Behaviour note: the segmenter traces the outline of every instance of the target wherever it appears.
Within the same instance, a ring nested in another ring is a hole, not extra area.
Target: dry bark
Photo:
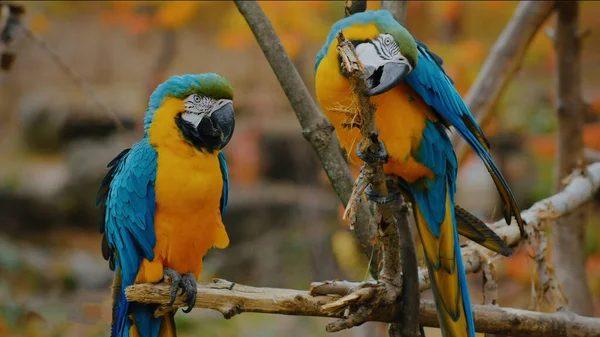
[[[558,131],[557,154],[557,179],[554,187],[559,190],[563,184],[562,179],[574,169],[583,165],[583,139],[582,134],[584,115],[584,109],[581,90],[581,44],[578,27],[579,1],[559,2],[557,6],[557,19],[554,37],[556,54]],[[586,210],[582,209],[556,221],[553,226],[553,260],[558,278],[569,301],[568,308],[574,312],[584,315],[592,315],[592,299],[586,277],[585,266],[584,238],[586,219],[585,214]]]
[[[340,318],[344,317],[344,312],[326,310],[327,306],[340,298],[333,296],[311,296],[308,292],[289,289],[265,288],[257,288],[233,283],[223,280],[215,280],[215,283],[199,283],[195,307],[211,309],[221,312],[227,319],[241,313],[247,312]],[[543,313],[517,309],[500,308],[489,306],[473,305],[475,327],[478,332],[497,333],[516,337],[553,336],[587,337],[600,335],[600,319],[584,317],[569,312]],[[129,301],[164,304],[170,301],[170,285],[162,283],[157,285],[140,284],[126,288],[126,296]],[[419,315],[421,324],[431,327],[439,327],[434,301],[421,300]],[[371,314],[368,320],[384,322],[398,322],[400,313],[396,304],[377,308]],[[155,314],[163,314],[173,309],[188,306],[184,302],[184,296],[179,296],[172,307],[164,307]]]

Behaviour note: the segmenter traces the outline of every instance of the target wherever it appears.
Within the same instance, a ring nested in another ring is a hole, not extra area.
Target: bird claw
[[[365,190],[365,193],[369,201],[379,204],[384,204],[394,202],[399,199],[401,195],[401,191],[398,187],[398,183],[396,177],[386,177],[386,184],[388,192],[388,196],[383,196],[377,192],[370,183]]]
[[[197,286],[195,277],[192,273],[188,273],[183,276],[181,281],[182,289],[182,295],[187,293],[185,301],[188,306],[187,308],[182,310],[184,313],[188,313],[192,311],[196,302],[197,290]]]
[[[388,187],[388,196],[383,196],[375,191],[375,190],[371,184],[365,189],[365,193],[369,201],[379,204],[384,204],[393,202],[399,199],[400,195],[400,191],[397,189],[393,189]]]
[[[193,274],[189,273],[181,275],[176,271],[172,269],[166,268],[164,270],[164,277],[165,281],[171,284],[170,297],[172,298],[168,304],[169,307],[174,304],[177,297],[178,290],[182,290],[181,291],[180,295],[187,295],[185,298],[185,303],[189,306],[182,311],[185,313],[189,313],[193,308],[196,302],[197,288],[196,280]]]
[[[384,164],[388,162],[388,155],[384,144],[378,137],[377,140],[379,147],[379,151],[375,153],[370,150],[369,148],[364,151],[362,150],[362,146],[363,142],[361,141],[358,145],[356,149],[356,153],[359,158],[366,163],[370,164],[380,160]]]

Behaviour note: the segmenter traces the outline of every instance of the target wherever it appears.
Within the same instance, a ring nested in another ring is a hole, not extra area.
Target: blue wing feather
[[[124,151],[115,158],[109,165],[110,169],[103,181],[97,197],[97,204],[103,208],[103,226],[100,231],[104,233],[103,244],[103,256],[109,260],[110,267],[114,270],[118,267],[122,277],[121,292],[113,310],[113,317],[112,336],[122,336],[128,328],[128,303],[124,298],[123,290],[134,282],[143,259],[154,260],[154,254],[153,250],[156,243],[156,237],[154,229],[154,215],[156,207],[155,192],[155,185],[157,161],[157,154],[154,148],[145,139],[128,150]]]
[[[444,221],[446,210],[446,192],[448,187],[454,195],[457,170],[457,161],[450,141],[446,133],[443,125],[427,120],[423,133],[421,144],[413,155],[415,159],[430,169],[434,175],[433,179],[424,178],[411,185],[406,184],[405,187],[411,191],[414,198],[421,208],[428,224],[433,234],[439,237],[440,233],[440,224]]]
[[[228,171],[226,160],[223,152],[220,152],[218,156],[221,171],[223,180],[223,189],[221,198],[220,202],[220,206],[221,216],[223,217],[226,211],[227,204],[228,200],[229,180]]]
[[[481,137],[484,144],[480,144],[485,150],[489,147],[488,142],[480,128],[459,94],[454,87],[452,81],[447,75],[441,66],[441,58],[428,50],[425,45],[418,43],[417,46],[419,58],[417,66],[411,74],[406,77],[406,82],[413,87],[425,101],[429,105],[433,107],[444,119],[454,126],[459,133],[473,146],[470,142],[478,142],[476,137]]]
[[[406,82],[423,98],[425,102],[433,108],[445,122],[451,124],[473,149],[482,160],[492,177],[505,205],[503,213],[506,221],[509,225],[513,214],[516,218],[522,233],[524,235],[523,227],[524,223],[520,216],[520,212],[510,188],[489,153],[489,143],[467,107],[441,66],[439,56],[433,54],[422,44],[417,44],[419,57],[417,66],[411,74],[406,77]]]

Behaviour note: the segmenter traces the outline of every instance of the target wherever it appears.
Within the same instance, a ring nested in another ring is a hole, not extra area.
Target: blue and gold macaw
[[[474,337],[475,333],[466,276],[461,257],[458,232],[489,248],[508,256],[512,251],[484,224],[454,203],[457,172],[457,160],[446,131],[449,126],[453,126],[481,158],[491,175],[505,204],[503,213],[507,223],[514,215],[523,235],[523,224],[518,207],[508,185],[490,155],[487,140],[442,67],[442,60],[419,42],[385,10],[356,13],[334,24],[325,44],[317,56],[316,69],[316,94],[321,107],[336,129],[336,133],[351,162],[372,161],[378,158],[388,161],[384,166],[385,173],[399,178],[399,188],[412,202],[429,272],[441,329],[445,337]],[[352,94],[349,81],[341,71],[336,35],[340,31],[352,42],[363,66],[369,87],[368,95],[377,106],[375,122],[386,153],[375,154],[361,151],[359,130],[345,127],[352,118],[351,114],[339,113],[341,107],[351,113]],[[369,193],[372,201],[386,202],[391,200],[375,195]]]
[[[145,134],[142,140],[131,148],[122,152],[108,164],[110,170],[102,182],[96,204],[101,207],[102,254],[115,274],[113,285],[113,316],[111,336],[170,337],[175,335],[174,313],[155,319],[153,313],[156,306],[127,302],[124,289],[135,283],[156,283],[169,275],[171,282],[171,305],[180,289],[186,296],[187,312],[191,311],[196,299],[196,281],[202,269],[203,257],[211,247],[224,248],[228,246],[229,239],[222,221],[227,204],[229,180],[225,158],[221,150],[231,139],[235,124],[234,111],[232,106],[233,92],[231,85],[218,74],[207,74],[174,76],[158,86],[151,96],[144,121]]]

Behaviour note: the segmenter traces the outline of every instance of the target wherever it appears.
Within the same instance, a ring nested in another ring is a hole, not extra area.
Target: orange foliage
[[[188,24],[197,13],[197,9],[202,5],[202,2],[194,1],[179,1],[175,2],[165,1],[110,1],[111,9],[102,13],[100,19],[104,24],[111,25],[123,26],[132,34],[140,34],[145,32],[154,27],[169,29],[178,29]]]
[[[461,95],[464,96],[477,76],[478,68],[474,66],[481,64],[486,56],[488,47],[481,42],[473,39],[459,41],[459,42],[451,44],[428,43],[429,48],[439,55],[444,59],[444,69],[454,82],[454,86]]]
[[[329,24],[319,19],[327,8],[328,2],[306,1],[286,1],[282,2],[274,1],[260,1],[260,4],[265,13],[269,18],[274,28],[282,42],[288,54],[293,58],[298,56],[305,43],[322,43],[330,28]],[[233,9],[229,13],[226,18],[226,24],[219,33],[216,40],[218,45],[226,49],[242,50],[254,44],[254,38],[244,19],[237,10]]]
[[[29,23],[31,30],[39,34],[42,34],[47,30],[48,26],[48,21],[45,16],[39,13],[35,13],[37,14],[34,14]]]
[[[260,176],[260,150],[259,145],[260,132],[248,127],[247,129],[236,130],[236,134],[232,139],[230,146],[227,147],[227,156],[228,168],[231,179],[237,183],[235,185],[256,183]]]
[[[371,1],[367,1],[367,10],[379,10],[381,7],[381,2],[376,0],[369,0]]]
[[[100,17],[100,21],[104,24],[109,25],[123,26],[132,34],[140,34],[151,28],[151,18],[147,15],[138,13],[137,10],[140,6],[146,5],[146,3],[142,1],[116,1],[111,3],[111,10],[103,12]]]
[[[198,8],[202,3],[198,1],[178,1],[176,2],[167,2],[158,8],[155,18],[157,24],[162,27],[170,29],[177,29],[186,25],[195,15]]]
[[[589,109],[595,113],[596,115],[600,116],[600,96],[595,96],[597,97],[592,98],[590,102],[589,103]]]
[[[463,3],[459,1],[442,1],[437,4],[441,7],[441,16],[444,20],[449,22],[454,21],[458,19],[463,9]]]
[[[526,148],[532,152],[540,156],[540,158],[550,160],[555,157],[556,149],[556,139],[555,135],[540,135],[528,139],[526,143]],[[600,123],[586,124],[583,129],[584,147],[600,151]]]
[[[531,279],[531,272],[534,262],[532,262],[528,256],[526,251],[523,249],[509,259],[506,259],[506,267],[505,269],[508,276],[512,279],[520,283],[528,283]]]

